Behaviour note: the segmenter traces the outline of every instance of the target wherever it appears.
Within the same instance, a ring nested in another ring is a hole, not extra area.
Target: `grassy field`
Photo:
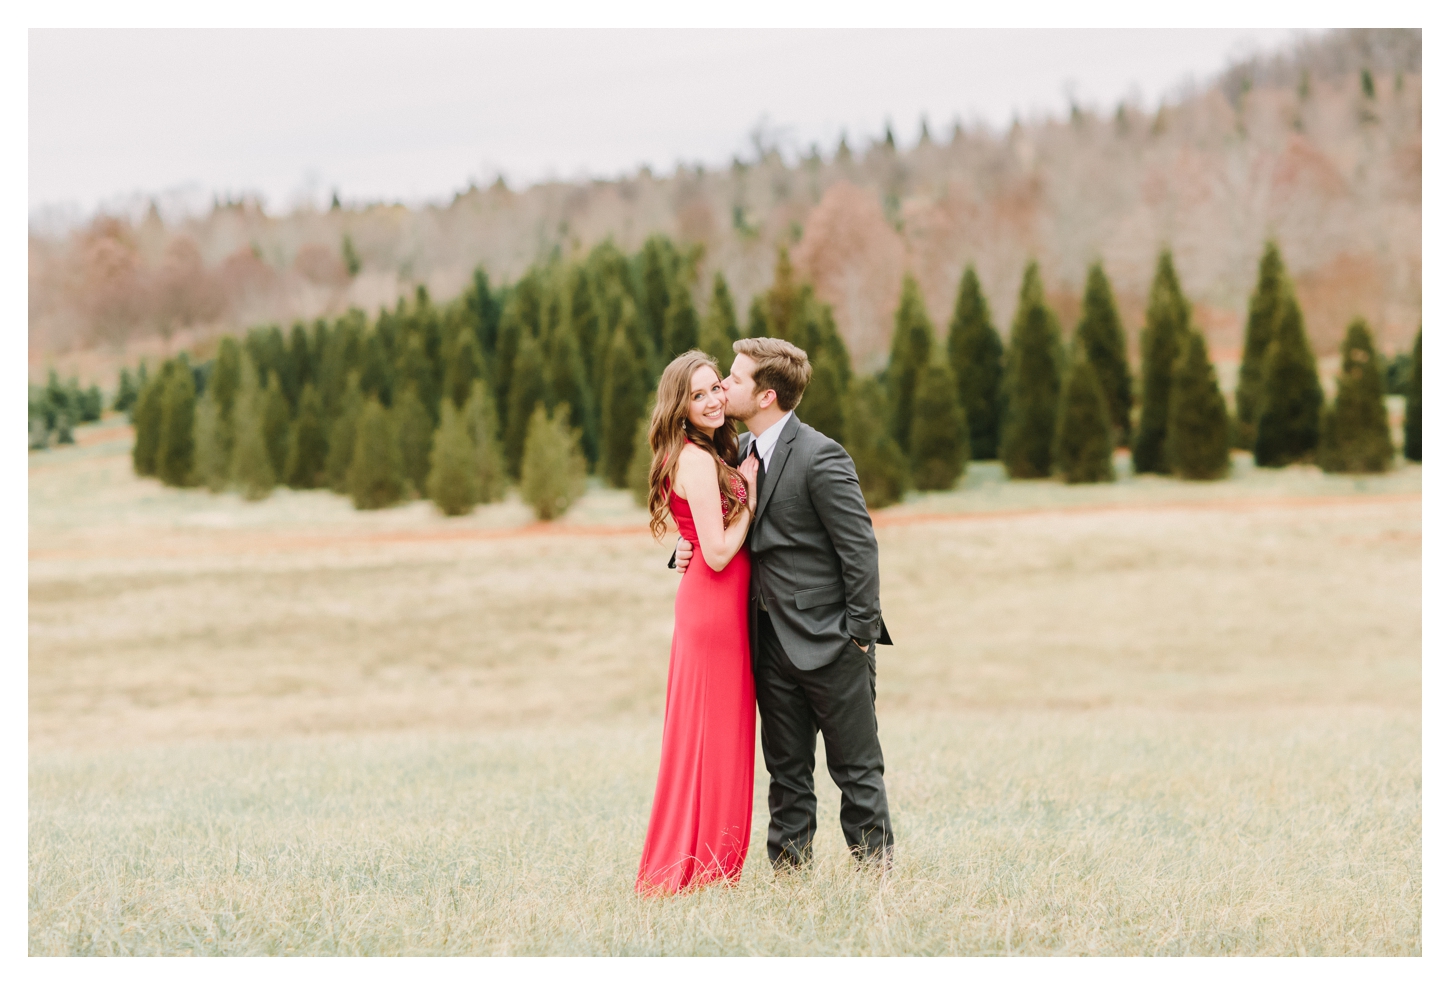
[[[666,900],[638,900],[631,891],[657,762],[674,579],[626,494],[594,489],[562,525],[540,531],[516,502],[446,521],[422,503],[365,515],[330,494],[281,492],[263,504],[143,483],[130,475],[124,430],[82,429],[81,446],[30,455],[30,950],[32,954],[1419,954],[1421,949],[1419,468],[1359,480],[1299,469],[1260,472],[1241,460],[1225,484],[1130,478],[1105,488],[1004,482],[994,465],[975,465],[958,491],[915,498],[878,516],[885,616],[899,645],[880,654],[880,717],[900,856],[885,881],[851,871],[835,819],[838,797],[823,769],[819,862],[806,876],[775,880],[763,858],[765,769],[759,763],[754,840],[741,883]]]

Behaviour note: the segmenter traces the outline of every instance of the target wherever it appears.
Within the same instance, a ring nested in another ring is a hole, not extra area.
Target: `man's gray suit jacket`
[[[752,639],[762,598],[774,629],[792,663],[802,670],[814,670],[833,662],[855,639],[889,645],[891,640],[880,614],[878,548],[853,461],[840,444],[792,416],[785,423],[758,490],[756,514],[747,541],[752,556],[751,613]],[[754,436],[746,435],[741,458],[750,453]]]

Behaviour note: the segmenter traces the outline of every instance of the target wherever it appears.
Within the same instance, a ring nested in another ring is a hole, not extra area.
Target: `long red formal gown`
[[[670,508],[682,537],[691,543],[697,555],[680,581],[675,606],[675,626],[671,649],[661,758],[649,827],[636,881],[636,891],[672,893],[722,879],[738,880],[749,844],[754,776],[755,695],[750,656],[747,607],[751,568],[747,550],[743,547],[719,573],[712,570],[699,554],[699,542],[688,502],[670,490]],[[744,501],[743,486],[735,492]]]

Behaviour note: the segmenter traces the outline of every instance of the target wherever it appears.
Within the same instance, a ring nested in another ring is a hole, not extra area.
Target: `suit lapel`
[[[741,436],[738,448],[738,461],[733,464],[738,468],[749,456],[754,443],[754,435],[747,431]]]
[[[777,485],[789,458],[793,442],[799,429],[799,419],[793,415],[786,421],[771,457],[771,463],[757,497],[756,516],[762,515]]]

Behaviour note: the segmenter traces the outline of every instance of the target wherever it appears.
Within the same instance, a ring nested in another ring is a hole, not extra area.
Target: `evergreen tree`
[[[1113,445],[1121,445],[1127,442],[1131,427],[1132,387],[1124,332],[1110,284],[1099,261],[1089,269],[1084,295],[1082,316],[1076,331],[1077,344],[1082,347],[1087,360],[1096,372],[1114,430]]]
[[[161,394],[160,431],[156,462],[156,474],[166,485],[183,486],[191,484],[194,461],[194,423],[196,392],[190,368],[183,357],[178,360]]]
[[[796,315],[799,295],[787,249],[783,245],[778,247],[773,282],[764,295],[763,311],[765,322],[765,333],[771,337],[785,339],[793,343],[791,328]]]
[[[468,399],[474,382],[483,376],[484,366],[482,351],[476,336],[472,331],[464,331],[459,333],[453,344],[444,379],[444,391],[456,407],[461,409]]]
[[[627,485],[629,463],[633,452],[635,431],[645,403],[643,388],[633,346],[621,325],[616,331],[608,355],[604,390],[601,401],[601,465],[605,480],[613,487],[622,488]]]
[[[426,490],[434,428],[432,420],[413,386],[408,386],[399,395],[391,412],[394,427],[398,436],[400,453],[403,465],[403,474],[412,492],[422,496]]]
[[[1266,467],[1279,467],[1311,458],[1317,446],[1323,393],[1318,376],[1317,364],[1305,333],[1302,314],[1291,287],[1286,284],[1274,327],[1274,339],[1267,352],[1255,437],[1254,454],[1256,464]]]
[[[1260,260],[1257,285],[1251,297],[1245,331],[1245,338],[1236,386],[1235,399],[1238,428],[1236,436],[1241,447],[1252,448],[1254,428],[1257,422],[1266,355],[1273,338],[1275,320],[1281,295],[1287,283],[1287,275],[1276,243],[1271,240],[1266,243]]]
[[[887,401],[881,386],[871,377],[856,377],[851,386],[846,411],[846,448],[853,460],[866,504],[874,510],[899,501],[905,493],[908,481],[908,465],[906,457],[892,436],[887,423]]]
[[[310,347],[305,326],[299,321],[292,326],[288,341],[287,354],[282,379],[283,392],[288,401],[289,410],[295,410],[299,401],[302,387],[313,378],[313,371]]]
[[[475,380],[463,413],[468,433],[474,452],[474,466],[478,480],[479,502],[490,503],[503,498],[507,485],[507,474],[497,418],[496,402],[488,391],[487,383],[481,379]]]
[[[958,399],[966,415],[971,432],[971,458],[979,460],[996,459],[1000,442],[1000,420],[1002,400],[1003,348],[1001,338],[991,322],[990,312],[974,267],[968,266],[962,276],[947,339],[948,357],[958,384]]]
[[[1112,461],[1114,433],[1111,415],[1098,372],[1082,348],[1078,346],[1063,386],[1057,414],[1052,455],[1055,472],[1068,484],[1112,482],[1115,477]]]
[[[360,356],[360,383],[364,395],[377,397],[385,406],[391,406],[394,396],[395,383],[394,368],[390,351],[392,347],[387,340],[391,331],[391,319],[382,312],[374,331],[362,340]]]
[[[539,520],[550,521],[564,514],[584,492],[586,465],[579,447],[578,432],[569,428],[563,407],[550,416],[540,402],[530,417],[521,469],[520,492]]]
[[[653,369],[664,348],[664,333],[667,313],[671,298],[671,287],[675,279],[678,262],[673,246],[667,238],[661,235],[653,235],[644,244],[639,259],[641,288],[639,306],[639,313],[649,348],[648,364]]]
[[[123,367],[120,372],[116,397],[112,407],[115,411],[123,413],[128,411],[134,406],[138,393],[135,382],[128,369]]]
[[[1324,412],[1319,447],[1319,463],[1326,472],[1384,472],[1393,463],[1394,451],[1381,385],[1381,369],[1372,334],[1364,320],[1360,317],[1350,324],[1341,347],[1342,361],[1335,400]]]
[[[303,386],[299,398],[297,419],[291,430],[288,451],[283,474],[287,485],[297,489],[318,488],[326,483],[326,468],[328,453],[327,437],[322,418],[322,401],[314,384],[309,382]]]
[[[465,302],[472,318],[476,336],[482,352],[486,358],[494,354],[498,338],[499,322],[501,311],[498,301],[491,290],[486,272],[481,266],[474,269],[470,289],[465,296]]]
[[[412,331],[401,347],[402,353],[394,378],[394,407],[400,393],[409,388],[413,389],[429,420],[428,432],[430,436],[437,422],[434,418],[442,395],[441,382],[435,375],[435,366],[428,354],[428,343],[421,331]]]
[[[135,437],[132,452],[134,472],[140,476],[156,475],[156,463],[161,434],[162,394],[171,370],[172,362],[166,361],[154,378],[141,386],[134,409],[133,418]]]
[[[290,416],[288,404],[282,388],[280,374],[274,374],[266,386],[263,401],[263,430],[274,475],[281,476],[285,474],[285,469],[290,426]]]
[[[1412,367],[1407,388],[1404,424],[1404,456],[1407,461],[1422,462],[1422,329],[1417,332],[1412,358]]]
[[[348,475],[356,443],[357,429],[364,405],[364,398],[360,383],[360,371],[355,369],[348,374],[344,391],[338,399],[338,407],[328,428],[326,471],[328,487],[337,493],[348,493]]]
[[[72,428],[72,420],[69,408],[59,410],[56,416],[56,444],[75,444]]]
[[[754,338],[761,337],[768,337],[770,333],[767,316],[767,309],[764,295],[756,295],[752,300],[747,315],[747,323],[744,337]]]
[[[546,395],[542,356],[539,345],[532,335],[525,335],[520,339],[511,384],[507,413],[504,419],[504,449],[510,475],[517,477],[521,466],[527,429],[533,406],[545,401]]]
[[[601,311],[587,269],[582,264],[570,265],[565,278],[566,320],[576,340],[581,357],[586,367],[596,365],[602,358],[603,325]],[[591,412],[597,412],[597,407],[591,407]],[[591,385],[596,379],[590,376]]]
[[[723,275],[717,271],[714,278],[710,302],[704,321],[699,347],[718,361],[722,376],[728,375],[735,356],[732,346],[740,337],[733,299]]]
[[[628,487],[636,504],[641,507],[647,507],[649,485],[649,474],[652,464],[653,455],[649,443],[649,426],[652,410],[652,404],[641,417],[636,431],[633,449],[628,471]]]
[[[403,458],[392,414],[375,398],[369,397],[358,420],[355,445],[347,477],[348,489],[356,509],[378,509],[394,504],[404,497],[406,485]]]
[[[362,341],[367,321],[363,313],[354,308],[338,319],[333,329],[328,335],[318,370],[318,387],[324,410],[324,422],[329,430],[342,408],[350,374],[361,370]],[[351,442],[348,442],[345,457],[351,455]],[[329,441],[329,451],[333,447]]]
[[[244,355],[241,362],[240,379],[233,406],[232,421],[233,443],[230,467],[232,482],[240,488],[245,498],[250,501],[263,499],[270,495],[277,482],[266,440],[265,427],[266,393],[261,387],[256,368],[250,356]]]
[[[474,444],[469,436],[467,422],[464,413],[456,408],[451,401],[444,401],[441,412],[441,423],[433,440],[426,486],[428,496],[445,516],[457,516],[469,513],[480,498],[480,485]]]
[[[1008,475],[1013,478],[1044,478],[1050,474],[1052,465],[1052,444],[1056,427],[1061,386],[1062,346],[1058,321],[1047,305],[1037,263],[1033,260],[1025,270],[1010,339],[1005,383],[1006,406],[1002,430],[1000,457]]]
[[[98,386],[94,384],[84,391],[79,392],[79,417],[82,422],[95,422],[101,418],[104,408],[104,399]]]
[[[584,452],[589,463],[593,464],[598,459],[598,436],[593,409],[594,403],[580,347],[569,320],[565,319],[556,325],[551,335],[545,370],[545,393],[547,406],[551,409],[566,408],[569,425],[580,432]]]
[[[959,404],[957,383],[943,354],[939,354],[921,370],[916,382],[913,406],[912,440],[910,458],[914,485],[921,490],[942,490],[954,488],[970,455],[970,436],[967,419]]]
[[[843,442],[845,434],[845,406],[851,375],[849,355],[839,336],[830,307],[815,299],[813,290],[808,284],[802,290],[795,323],[792,329],[792,341],[806,352],[812,367],[811,381],[796,409],[799,418],[838,442]]]
[[[1181,342],[1188,329],[1188,306],[1179,287],[1170,252],[1165,249],[1159,255],[1157,270],[1150,291],[1145,326],[1140,337],[1142,394],[1142,408],[1133,447],[1133,462],[1136,472],[1166,474],[1170,471],[1165,450],[1168,411],[1174,367],[1179,354]]]
[[[665,362],[680,354],[700,346],[700,326],[687,278],[688,268],[681,263],[679,272],[674,280],[669,305],[666,312],[663,357]]]
[[[212,364],[212,374],[206,383],[206,391],[216,399],[216,412],[218,416],[216,436],[222,445],[222,454],[228,462],[232,460],[232,407],[236,402],[236,394],[242,385],[242,348],[231,335],[223,335],[222,340],[216,349],[216,359]]]
[[[904,278],[898,307],[895,316],[895,327],[887,370],[887,394],[890,424],[894,439],[901,448],[911,448],[912,417],[918,376],[929,362],[933,346],[934,334],[917,281],[909,272]]]
[[[212,493],[219,493],[226,488],[230,473],[230,460],[220,436],[221,415],[212,391],[209,387],[197,402],[193,435],[194,457],[194,478],[200,484],[206,486]]]
[[[1207,344],[1201,331],[1191,330],[1185,335],[1176,364],[1170,397],[1164,452],[1171,472],[1180,478],[1199,480],[1217,479],[1226,476],[1230,470],[1231,424],[1226,402],[1219,387],[1216,372],[1208,356]]]
[[[493,366],[499,393],[495,395],[503,402],[500,408],[501,418],[505,416],[508,396],[511,391],[513,369],[520,345],[525,335],[538,338],[541,324],[545,289],[542,272],[535,268],[530,268],[513,287],[500,317],[498,341]]]

